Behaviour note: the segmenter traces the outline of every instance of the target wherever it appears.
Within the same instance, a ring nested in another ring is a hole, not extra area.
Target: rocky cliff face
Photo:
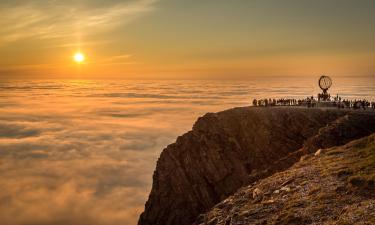
[[[363,113],[334,110],[291,108],[264,108],[248,107],[246,108],[237,108],[217,113],[210,113],[198,119],[192,130],[177,139],[176,143],[169,145],[161,154],[154,174],[152,191],[146,204],[145,211],[139,219],[139,225],[190,225],[195,221],[198,215],[205,212],[243,186],[289,167],[303,155],[322,147],[328,147],[370,134],[375,131],[375,113]]]

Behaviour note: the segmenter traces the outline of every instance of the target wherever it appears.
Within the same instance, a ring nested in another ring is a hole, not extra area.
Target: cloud
[[[112,117],[103,117],[91,109],[86,111],[79,115],[70,114],[74,105],[62,115],[57,109],[49,111],[47,103],[39,102],[40,111],[33,108],[25,109],[22,104],[1,110],[3,117],[0,121],[0,172],[1,176],[0,181],[1,190],[0,197],[0,220],[3,225],[18,225],[41,224],[49,225],[60,224],[83,225],[87,224],[100,225],[135,224],[139,214],[142,210],[151,184],[151,176],[157,156],[161,149],[176,137],[175,131],[162,124],[149,126],[141,122],[132,123],[128,117],[120,123]],[[55,117],[45,117],[41,111],[48,111]],[[106,104],[101,107],[111,107],[111,104]],[[10,122],[6,122],[4,117],[9,117]],[[92,121],[91,117],[96,117],[96,121]],[[46,92],[40,89],[36,92]]]
[[[0,32],[0,45],[6,43],[23,39],[33,38],[40,39],[55,39],[78,38],[112,29],[120,25],[128,23],[152,10],[156,0],[109,1],[51,1],[44,0],[40,1],[30,1],[19,3],[12,3],[15,1],[6,1],[0,4],[0,25],[2,28]]]
[[[135,225],[151,189],[152,177],[156,162],[162,149],[175,141],[176,137],[188,131],[197,117],[207,112],[226,108],[233,104],[239,104],[238,96],[246,94],[247,85],[228,87],[210,82],[206,83],[183,81],[167,81],[163,82],[149,81],[35,81],[30,80],[26,82],[20,81],[0,82],[0,89],[0,207],[0,217],[1,225],[124,225]],[[225,94],[220,94],[219,89]]]
[[[40,131],[36,129],[30,128],[29,127],[18,124],[4,123],[0,123],[0,138],[20,138],[32,136],[36,136],[40,134]]]

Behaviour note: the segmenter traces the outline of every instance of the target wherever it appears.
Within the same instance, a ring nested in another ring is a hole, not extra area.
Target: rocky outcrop
[[[161,153],[153,178],[153,186],[144,211],[140,217],[138,225],[190,225],[195,221],[198,215],[208,210],[243,186],[289,167],[303,155],[322,147],[346,142],[355,138],[374,132],[375,126],[368,124],[374,124],[375,118],[375,113],[360,113],[336,110],[320,109],[286,108],[269,108],[248,107],[233,109],[217,113],[209,113],[198,119],[191,131],[178,138],[176,143],[170,145]],[[345,130],[351,128],[353,123],[357,125],[352,130]],[[325,141],[326,138],[334,139],[334,141]]]
[[[242,188],[233,195],[215,206],[207,213],[198,217],[195,225],[253,224],[293,225],[314,224],[375,224],[375,134],[349,143],[343,146],[317,150],[318,155],[313,153],[303,157],[301,161],[284,171],[280,172]]]
[[[374,113],[368,113],[363,111],[359,111],[354,113],[349,113],[344,116],[339,118],[335,122],[331,123],[319,130],[318,134],[308,139],[304,145],[304,149],[305,153],[311,153],[320,148],[327,148],[342,145],[354,139],[360,138],[366,136],[371,133],[375,131],[375,126]]]

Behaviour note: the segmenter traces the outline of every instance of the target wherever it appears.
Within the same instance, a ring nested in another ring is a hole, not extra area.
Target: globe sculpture
[[[318,83],[320,88],[322,89],[323,93],[319,94],[318,96],[318,100],[328,101],[330,98],[330,96],[327,91],[332,85],[332,79],[328,76],[324,76],[324,75],[319,78],[319,82]]]

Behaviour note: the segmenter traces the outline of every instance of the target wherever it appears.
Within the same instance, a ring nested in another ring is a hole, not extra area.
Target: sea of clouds
[[[268,97],[301,97],[310,96],[318,91],[315,80],[267,78],[248,81],[65,81],[12,81],[0,82],[0,224],[5,225],[56,225],[60,224],[83,225],[134,225],[142,211],[152,185],[152,175],[158,157],[163,148],[174,141],[177,137],[190,129],[197,118],[207,112],[213,112],[233,107],[250,105],[253,98]],[[342,81],[342,87],[334,89],[345,96],[355,98],[359,93],[369,98],[374,97],[373,78],[369,81],[349,83]]]

